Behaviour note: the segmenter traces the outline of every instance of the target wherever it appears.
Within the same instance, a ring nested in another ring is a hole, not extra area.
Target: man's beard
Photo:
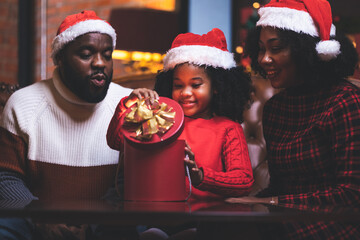
[[[62,76],[64,84],[76,95],[83,100],[90,103],[97,103],[102,101],[106,97],[109,86],[111,82],[112,76],[112,72],[110,76],[106,75],[104,72],[99,70],[84,78],[80,77],[77,71],[73,70],[73,68],[66,64],[64,64],[63,73],[64,76]],[[99,73],[103,74],[105,77],[105,85],[97,91],[92,91],[91,84],[91,77]]]

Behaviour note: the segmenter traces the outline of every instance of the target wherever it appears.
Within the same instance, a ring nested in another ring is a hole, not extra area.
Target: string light
[[[152,60],[156,62],[160,62],[163,58],[161,54],[159,53],[153,53],[152,56]]]
[[[130,58],[130,53],[127,51],[118,50],[114,50],[112,55],[113,59],[125,60]]]
[[[145,61],[149,62],[152,61],[157,62],[161,62],[163,59],[165,55],[166,54],[163,55],[159,53],[144,52],[138,51],[130,51],[118,50],[114,50],[112,55],[113,59],[120,60],[124,60],[141,61]]]

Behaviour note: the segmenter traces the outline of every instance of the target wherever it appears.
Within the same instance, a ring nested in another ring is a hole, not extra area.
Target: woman
[[[256,197],[234,198],[227,200],[231,202],[266,203],[286,205],[295,204],[311,206],[328,205],[360,205],[360,90],[344,79],[352,75],[358,60],[355,49],[349,40],[337,34],[331,21],[331,8],[326,0],[287,0],[285,1],[272,1],[259,10],[260,19],[254,32],[249,35],[246,49],[252,61],[252,68],[271,81],[272,87],[284,89],[265,104],[263,115],[263,129],[267,147],[270,178],[270,186]],[[297,223],[282,224],[281,229],[271,228],[281,234],[276,238],[295,239],[331,239],[335,238],[358,239],[360,235],[360,225],[318,222],[313,224]]]

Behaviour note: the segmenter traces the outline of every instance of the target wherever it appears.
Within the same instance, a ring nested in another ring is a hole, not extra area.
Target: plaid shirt
[[[314,91],[309,91],[299,88],[294,91],[284,90],[268,101],[264,107],[263,120],[264,135],[267,146],[270,176],[269,192],[273,195],[279,196],[279,204],[335,205],[360,205],[360,90],[348,82],[344,81],[338,85],[326,90]],[[315,237],[322,239],[331,239],[339,234],[343,236],[354,234],[359,237],[360,231],[360,226],[354,226],[320,222],[313,224],[304,224],[300,223],[286,224],[285,227],[288,231],[288,237],[301,239]]]

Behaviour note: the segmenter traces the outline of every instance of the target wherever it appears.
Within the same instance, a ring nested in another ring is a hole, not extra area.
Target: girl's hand
[[[186,154],[184,161],[186,165],[189,168],[190,176],[192,183],[194,186],[199,185],[203,180],[203,171],[197,167],[197,165],[195,161],[195,157],[193,152],[191,150],[190,146],[185,141],[185,156]]]
[[[145,98],[149,98],[150,104],[153,104],[155,100],[159,99],[159,96],[157,92],[150,89],[144,88],[136,88],[138,89],[134,89],[127,99],[124,101],[125,106],[130,107],[136,100],[136,98],[140,99]],[[129,101],[129,105],[128,103]]]

